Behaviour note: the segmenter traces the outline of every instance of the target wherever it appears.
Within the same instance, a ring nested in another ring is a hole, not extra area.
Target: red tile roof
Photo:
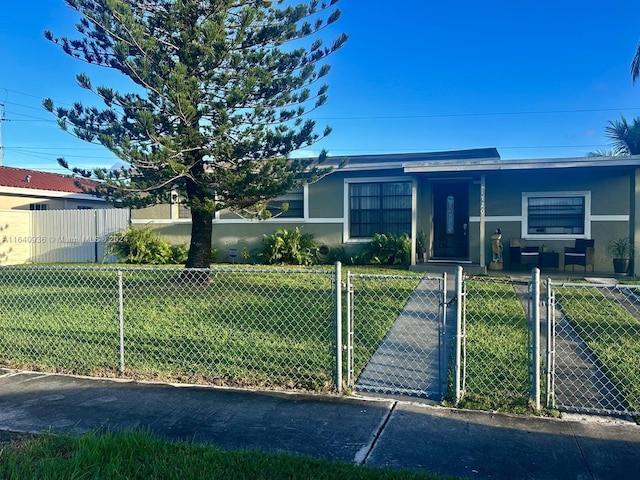
[[[83,193],[82,189],[78,188],[73,182],[78,179],[84,186],[91,187],[95,185],[94,181],[82,178],[73,177],[69,175],[65,175],[26,169],[13,168],[13,167],[0,166],[0,187],[8,187],[25,188],[37,190],[45,190],[74,193]]]

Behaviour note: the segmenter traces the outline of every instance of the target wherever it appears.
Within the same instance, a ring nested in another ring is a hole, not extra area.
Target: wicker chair
[[[576,239],[574,247],[565,247],[564,258],[564,270],[566,270],[567,265],[582,265],[586,274],[588,264],[592,267],[592,273],[594,270],[594,239]]]
[[[522,267],[529,266],[537,266],[539,263],[539,247],[533,246],[527,246],[526,240],[519,238],[510,238],[510,260],[512,267],[517,264]]]

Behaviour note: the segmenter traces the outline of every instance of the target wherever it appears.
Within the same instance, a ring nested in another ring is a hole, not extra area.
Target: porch
[[[434,275],[440,275],[446,272],[448,276],[454,276],[458,266],[462,266],[464,273],[471,275],[486,275],[492,277],[508,277],[513,279],[530,278],[531,272],[531,268],[507,268],[500,270],[491,270],[486,267],[478,264],[454,262],[427,262],[425,263],[420,263],[410,266],[410,271],[421,272]],[[566,271],[561,268],[557,269],[551,268],[552,269],[542,268],[540,275],[542,279],[550,278],[555,281],[562,280],[573,281],[579,279],[588,279],[592,282],[594,279],[609,280],[605,283],[614,283],[624,280],[631,280],[634,276],[622,275],[615,275],[610,271],[595,271],[593,272],[589,269],[585,272],[582,267],[568,267]]]

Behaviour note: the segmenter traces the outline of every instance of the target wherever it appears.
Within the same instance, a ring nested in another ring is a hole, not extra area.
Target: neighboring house
[[[129,226],[129,212],[111,208],[105,201],[84,193],[75,183],[76,179],[71,176],[25,169],[0,166],[0,265],[29,263],[76,262],[101,262],[104,251],[104,239],[111,233]],[[95,184],[91,180],[77,179],[88,188]]]
[[[105,201],[94,196],[83,193],[82,189],[75,185],[76,180],[89,187],[95,183],[90,180],[73,178],[72,176],[11,167],[0,166],[0,210],[47,210],[109,208],[109,206]]]
[[[414,253],[417,234],[424,231],[427,246],[426,261],[430,263],[453,263],[471,266],[483,271],[492,260],[491,236],[498,227],[502,232],[505,268],[510,268],[509,247],[511,239],[524,239],[527,245],[545,247],[546,252],[559,252],[559,269],[563,268],[563,248],[574,245],[576,239],[595,239],[595,272],[612,272],[611,260],[605,255],[606,245],[613,239],[629,237],[635,242],[640,241],[640,156],[513,160],[502,160],[495,148],[428,153],[356,156],[345,158],[328,158],[328,164],[340,167],[317,182],[276,201],[289,201],[290,208],[286,215],[263,221],[246,220],[231,212],[220,211],[214,220],[213,241],[222,261],[229,260],[229,251],[254,250],[260,246],[263,234],[273,233],[276,229],[301,227],[304,232],[313,234],[318,242],[334,247],[357,250],[376,233],[409,233]],[[185,243],[189,241],[190,223],[188,213],[178,205],[163,205],[132,211],[132,223],[151,225],[173,243]]]

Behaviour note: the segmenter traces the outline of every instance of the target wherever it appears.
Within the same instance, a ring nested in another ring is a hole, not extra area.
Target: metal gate
[[[487,409],[497,410],[526,411],[531,404],[535,409],[540,409],[540,348],[539,276],[534,278],[516,280],[503,277],[481,277],[465,278],[461,283],[459,326],[456,338],[456,354],[454,362],[454,404],[459,405],[480,405]]]
[[[447,347],[455,334],[447,328],[446,313],[446,273],[442,277],[354,274],[347,272],[347,385],[355,391],[416,396],[440,400],[445,392]]]
[[[550,281],[546,284],[548,289],[547,315],[549,319],[547,331],[547,405],[561,410],[595,413],[640,415],[640,286],[634,285],[579,283],[554,283]]]

